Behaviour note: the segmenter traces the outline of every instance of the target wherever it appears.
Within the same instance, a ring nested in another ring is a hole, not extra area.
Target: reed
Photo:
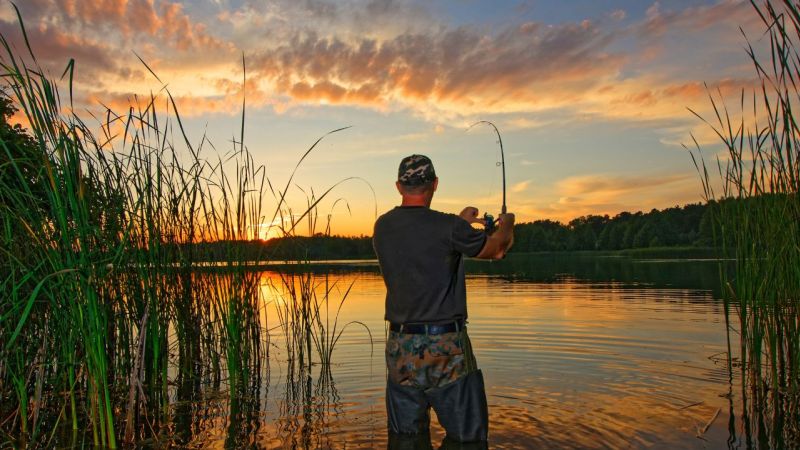
[[[294,172],[283,190],[274,188],[245,146],[244,101],[241,131],[231,150],[220,156],[204,135],[199,141],[188,138],[176,106],[166,87],[157,95],[135,99],[124,115],[108,110],[88,123],[72,110],[72,61],[62,77],[70,94],[64,102],[58,81],[46,77],[29,46],[21,56],[1,35],[0,69],[8,92],[7,107],[16,107],[30,125],[28,131],[0,135],[0,311],[0,436],[14,445],[53,446],[72,442],[88,428],[93,445],[111,448],[145,438],[157,441],[169,433],[176,419],[174,403],[193,402],[226,389],[231,413],[249,405],[263,382],[269,345],[261,275],[251,270],[239,246],[228,246],[222,256],[223,273],[204,273],[196,268],[208,259],[202,243],[215,240],[240,241],[256,239],[270,215],[295,217],[282,231],[290,235],[300,221],[315,218],[311,212],[331,191],[335,184],[293,215],[286,200]],[[318,337],[319,307],[309,301],[313,284],[307,281],[296,299],[299,315],[292,323],[297,342],[303,342],[303,365],[312,363],[312,345]],[[317,349],[329,361],[335,341],[328,339]],[[319,139],[300,158],[299,165],[323,138]]]
[[[330,376],[333,352],[344,331],[351,325],[357,325],[365,329],[370,339],[371,349],[373,340],[371,332],[364,322],[353,321],[343,324],[339,323],[339,314],[353,287],[354,282],[340,290],[339,282],[326,273],[320,276],[310,270],[310,251],[297,241],[293,241],[294,248],[288,252],[294,256],[294,268],[280,273],[280,285],[270,287],[282,300],[276,304],[276,312],[283,335],[286,353],[291,368],[301,371],[310,371],[311,365],[318,364]],[[283,231],[285,236],[291,236],[301,223],[306,222],[308,236],[316,236],[319,223],[319,201],[312,189],[306,195],[306,212],[295,219],[291,219]],[[331,212],[326,215],[325,235],[330,235]],[[364,181],[372,191],[371,185],[363,179],[353,177],[342,181],[356,180]],[[332,209],[343,199],[337,199],[332,203]],[[334,298],[339,293],[338,305]],[[332,304],[336,308],[335,313],[331,311]],[[287,212],[287,217],[292,217],[291,212]],[[327,255],[318,255],[324,260]]]
[[[800,56],[796,40],[800,38],[800,4],[793,2],[753,2],[754,9],[763,22],[769,51],[759,53],[748,40],[748,54],[759,83],[752,92],[743,91],[738,100],[739,110],[734,114],[726,105],[721,92],[710,96],[716,120],[707,122],[718,135],[726,150],[717,161],[718,180],[712,175],[698,150],[692,157],[700,174],[706,199],[714,201],[715,239],[733,264],[732,270],[722,265],[721,276],[725,292],[726,320],[738,323],[742,384],[744,432],[748,445],[766,448],[792,448],[800,446],[800,197],[800,129],[794,116],[800,97],[798,86]],[[729,371],[733,369],[733,352],[729,352]]]

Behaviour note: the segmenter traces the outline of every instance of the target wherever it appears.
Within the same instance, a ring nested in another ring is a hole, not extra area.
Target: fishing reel
[[[483,217],[485,233],[488,234],[492,234],[496,229],[496,222],[493,216],[487,212],[485,212]]]

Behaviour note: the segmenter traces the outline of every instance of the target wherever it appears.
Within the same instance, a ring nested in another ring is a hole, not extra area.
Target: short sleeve
[[[474,228],[465,220],[455,215],[451,239],[454,250],[463,254],[469,257],[473,257],[478,255],[484,247],[487,237],[485,232]]]

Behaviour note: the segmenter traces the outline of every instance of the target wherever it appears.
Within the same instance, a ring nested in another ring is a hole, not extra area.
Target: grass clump
[[[710,96],[716,119],[711,126],[727,149],[717,161],[719,180],[714,179],[705,163],[691,155],[700,172],[706,199],[713,201],[716,240],[727,257],[734,261],[732,270],[721,270],[725,293],[726,318],[730,315],[739,324],[743,406],[742,419],[747,447],[778,448],[794,448],[800,446],[800,197],[800,128],[795,117],[800,98],[800,53],[797,48],[800,37],[800,5],[789,1],[777,2],[751,2],[766,29],[760,44],[768,43],[768,50],[759,53],[748,40],[748,53],[755,69],[758,85],[752,92],[742,91],[739,101],[740,114],[734,117],[720,96]],[[729,370],[736,364],[729,351]]]
[[[123,442],[174,440],[179,446],[188,443],[171,430],[186,427],[173,406],[191,404],[226,392],[233,430],[236,411],[253,410],[267,364],[269,341],[262,276],[247,265],[255,257],[237,245],[215,247],[214,262],[226,269],[212,273],[197,269],[211,259],[204,252],[212,241],[243,242],[259,239],[270,215],[266,206],[273,201],[272,217],[288,216],[287,235],[329,194],[331,187],[294,216],[286,201],[289,182],[283,191],[272,188],[263,165],[257,163],[244,145],[244,103],[241,132],[230,151],[220,156],[204,136],[195,145],[186,135],[174,101],[165,87],[162,95],[135,99],[124,115],[109,110],[91,126],[72,110],[72,98],[62,101],[58,83],[45,75],[29,46],[21,57],[1,35],[0,69],[8,95],[0,97],[0,218],[0,416],[0,442],[47,447],[82,443],[89,436],[92,445],[115,448]],[[308,325],[320,317],[313,310],[304,310],[307,319],[292,322],[292,328],[302,326],[298,342],[312,342],[317,336]],[[29,125],[29,131],[7,125],[15,107]],[[329,359],[333,344],[329,339],[318,351]],[[73,62],[65,70],[70,95]],[[255,260],[267,260],[270,255],[256,255]]]

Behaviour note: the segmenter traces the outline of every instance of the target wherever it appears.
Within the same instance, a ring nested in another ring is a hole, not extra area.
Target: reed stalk
[[[286,199],[295,171],[283,189],[275,189],[246,147],[243,102],[241,131],[231,150],[221,156],[204,135],[198,141],[188,138],[175,102],[165,86],[158,95],[134,98],[125,114],[109,110],[85,120],[72,109],[73,62],[69,62],[61,80],[48,78],[29,46],[21,54],[1,35],[0,69],[9,100],[29,124],[29,131],[0,136],[0,314],[0,398],[12,400],[0,402],[0,431],[13,439],[12,445],[49,446],[62,426],[74,436],[88,429],[92,444],[110,448],[168,434],[175,420],[174,403],[200,401],[204,396],[227,390],[230,411],[248,409],[261,382],[269,353],[261,274],[252,271],[240,245],[223,246],[224,255],[207,255],[202,244],[219,240],[235,243],[259,239],[262,226],[280,216],[290,218],[280,229],[291,236],[301,221],[316,224],[316,208],[339,183],[309,200],[294,216]],[[291,306],[283,318],[301,366],[310,367],[315,360],[330,366],[332,351],[344,328],[320,314],[332,291],[327,287],[322,301],[316,299],[318,282],[312,275],[298,275],[290,285]],[[211,260],[225,267],[219,274],[197,269]],[[296,170],[323,138],[319,139],[302,154]],[[69,95],[64,99],[58,83],[65,83]]]
[[[792,1],[752,1],[754,9],[763,22],[765,34],[759,45],[768,44],[768,51],[757,51],[749,40],[747,52],[755,70],[758,88],[740,93],[736,115],[730,110],[719,92],[709,96],[716,120],[707,122],[717,134],[726,151],[717,160],[718,179],[711,175],[698,149],[692,156],[701,178],[706,199],[712,202],[715,224],[715,239],[727,258],[733,261],[733,267],[721,266],[721,277],[725,292],[725,311],[736,316],[730,323],[738,322],[742,385],[744,430],[749,443],[753,438],[762,448],[792,448],[800,446],[800,196],[800,129],[794,117],[800,95],[798,88],[800,56],[796,40],[800,38],[800,4]],[[733,370],[733,355],[729,353],[729,369]]]

